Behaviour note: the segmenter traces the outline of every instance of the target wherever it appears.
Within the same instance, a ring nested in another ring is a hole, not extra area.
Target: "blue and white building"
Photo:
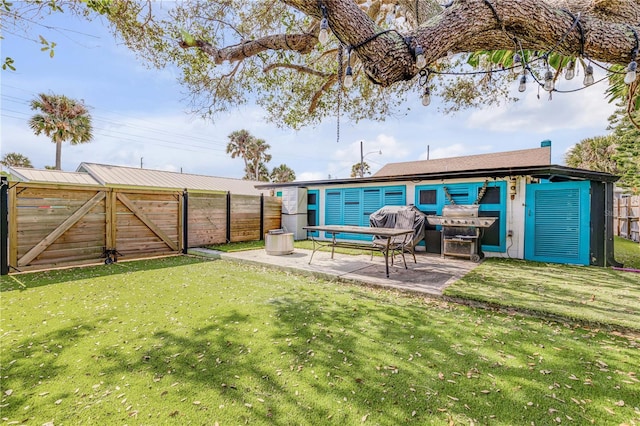
[[[613,200],[613,184],[619,177],[610,174],[550,164],[551,142],[543,141],[540,148],[442,159],[387,164],[371,177],[256,185],[261,190],[268,189],[283,197],[283,225],[299,239],[307,238],[302,226],[332,224],[369,226],[369,215],[385,205],[414,205],[426,215],[440,215],[445,205],[479,204],[479,216],[498,217],[497,221],[482,234],[482,249],[487,257],[505,257],[545,262],[605,266],[618,264],[613,258],[613,219],[611,215]],[[438,227],[427,227],[424,249],[429,252],[439,252],[440,246]],[[342,236],[346,239],[368,238],[365,236]]]

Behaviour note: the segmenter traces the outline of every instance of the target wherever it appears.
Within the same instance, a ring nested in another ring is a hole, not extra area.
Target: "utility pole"
[[[141,157],[140,160],[140,167],[142,170],[143,166],[143,157]]]
[[[364,176],[364,162],[363,145],[363,141],[360,141],[360,151],[361,155],[360,170],[360,178],[363,178]]]

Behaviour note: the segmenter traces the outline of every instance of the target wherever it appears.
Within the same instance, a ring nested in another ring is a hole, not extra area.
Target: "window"
[[[501,204],[501,188],[496,186],[487,186],[486,190],[484,195],[480,201],[480,204]],[[477,191],[479,196],[482,189],[480,186]]]
[[[419,193],[419,204],[437,204],[437,190],[433,189],[429,190],[420,190]]]
[[[308,193],[308,197],[307,204],[310,205],[317,205],[317,195],[318,195],[316,191],[309,191]]]

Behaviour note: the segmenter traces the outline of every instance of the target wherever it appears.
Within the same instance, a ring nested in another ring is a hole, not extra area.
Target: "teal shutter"
[[[394,206],[406,205],[405,187],[403,186],[401,187],[390,187],[384,188],[384,200],[383,205],[387,206],[388,205],[396,205]]]
[[[348,188],[326,190],[325,220],[325,224],[330,225],[338,225],[369,226],[369,215],[385,205],[405,205],[406,193],[404,186],[388,187]],[[352,234],[339,234],[336,238],[340,239],[363,240],[372,238],[366,235]]]
[[[380,208],[382,205],[381,188],[367,188],[363,190],[363,216],[361,226],[369,226],[369,216]]]
[[[342,192],[339,190],[332,190],[326,192],[325,212],[325,224],[332,225],[337,225],[342,224]]]
[[[590,258],[589,227],[590,200],[589,195],[590,182],[565,182],[547,184],[527,185],[527,208],[525,254],[525,259],[548,262],[589,265]]]
[[[361,209],[360,196],[361,191],[358,189],[345,189],[344,192],[344,225],[349,225],[360,226],[361,218]]]

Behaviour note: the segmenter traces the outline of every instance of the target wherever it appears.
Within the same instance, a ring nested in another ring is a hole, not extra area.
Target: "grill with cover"
[[[445,255],[466,257],[475,262],[479,262],[484,256],[480,248],[480,243],[482,232],[485,228],[491,227],[498,217],[479,217],[478,214],[479,205],[448,205],[443,207],[441,216],[430,215],[426,217],[429,224],[442,226],[442,245],[441,254],[443,258]]]

